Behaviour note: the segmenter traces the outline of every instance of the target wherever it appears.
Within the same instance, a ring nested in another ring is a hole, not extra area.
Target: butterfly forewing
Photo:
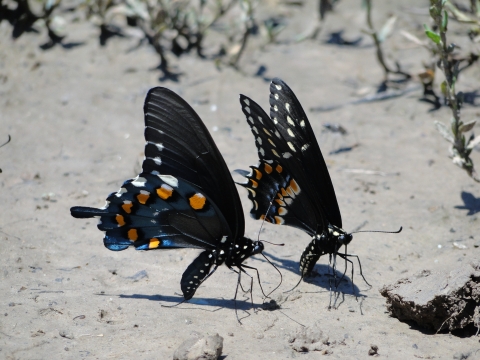
[[[150,90],[146,98],[144,107],[145,119],[145,137],[147,142],[145,150],[144,172],[155,172],[181,178],[195,185],[212,199],[223,215],[230,228],[233,239],[244,235],[244,219],[240,200],[233,181],[224,160],[204,124],[189,104],[173,92],[164,88],[158,87]]]
[[[329,222],[341,228],[342,224],[341,216],[332,182],[325,162],[315,137],[313,130],[303,109],[300,103],[291,89],[280,79],[274,78],[270,86],[270,116],[274,122],[278,122],[276,127],[284,139],[297,151],[293,151],[292,157],[284,160],[283,165],[289,168],[291,163],[300,163],[302,166],[296,166],[295,177],[302,188],[306,189],[316,205],[320,207],[320,211],[324,213],[327,219],[322,219],[325,229]],[[299,167],[303,170],[298,171]]]

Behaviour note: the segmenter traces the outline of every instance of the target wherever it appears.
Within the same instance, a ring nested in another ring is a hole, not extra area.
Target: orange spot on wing
[[[200,193],[196,193],[196,194],[189,198],[190,205],[193,209],[198,210],[202,209],[205,205],[206,201],[206,199],[204,195]]]
[[[137,196],[137,200],[142,204],[145,204],[149,198],[150,197],[150,193],[142,190]]]
[[[160,240],[156,239],[157,238],[152,238],[151,240],[150,238],[149,245],[149,249],[153,249],[158,248],[160,244]]]
[[[278,198],[281,200],[283,200],[283,197],[281,193],[277,193]]]
[[[270,174],[272,172],[272,168],[269,164],[265,163],[264,165],[264,169],[267,174]]]
[[[255,173],[255,176],[257,180],[260,180],[262,178],[262,174],[258,169],[254,169]]]
[[[116,215],[116,218],[115,218],[119,226],[123,226],[125,225],[125,221],[123,216],[121,215]]]
[[[293,179],[290,182],[290,186],[292,190],[293,190],[295,194],[299,194],[300,192],[300,188],[297,182]]]
[[[279,204],[281,206],[286,206],[285,202],[279,199],[275,199],[275,202]]]
[[[289,196],[289,195],[285,189],[283,187],[281,190],[281,193],[284,197]]]
[[[276,171],[279,173],[280,173],[284,170],[283,169],[281,165],[277,165],[276,167]]]
[[[291,198],[294,198],[295,196],[295,194],[292,188],[290,186],[286,188],[287,192]]]
[[[128,232],[128,236],[129,240],[134,241],[136,241],[138,238],[138,233],[136,229],[130,229]]]
[[[122,206],[122,208],[125,212],[129,214],[131,213],[131,208],[132,210],[133,203],[129,202],[128,203],[124,203]]]
[[[284,221],[281,217],[277,216],[273,217],[275,218],[275,223],[280,225],[284,223]]]
[[[252,183],[252,187],[255,188],[259,187],[258,186],[258,182],[257,182],[252,179],[250,179],[251,183]]]
[[[265,215],[262,214],[260,217],[261,220],[265,219]]]
[[[165,200],[172,196],[173,192],[173,188],[165,184],[164,183],[161,187],[156,190],[157,194],[161,199]]]

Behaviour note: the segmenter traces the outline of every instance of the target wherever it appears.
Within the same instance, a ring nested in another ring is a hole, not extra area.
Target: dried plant
[[[398,83],[406,81],[410,79],[411,75],[401,70],[400,64],[395,61],[396,68],[395,70],[388,66],[385,60],[382,48],[382,44],[393,31],[396,20],[396,16],[391,16],[382,27],[380,31],[376,31],[371,18],[372,8],[372,0],[364,0],[364,4],[366,8],[366,19],[368,30],[364,32],[373,38],[376,49],[377,60],[384,70],[384,76],[383,87],[386,88],[392,82],[391,75],[396,75],[400,78],[394,81]]]
[[[62,41],[65,36],[64,26],[65,22],[62,18],[54,13],[60,4],[61,0],[41,0],[36,2],[25,0],[0,0],[0,21],[7,20],[13,27],[12,36],[15,40],[28,31],[32,31],[33,26],[42,22],[46,27],[49,40],[46,44],[41,46],[45,49],[49,48]]]
[[[471,159],[470,155],[474,147],[480,143],[480,136],[475,137],[472,132],[467,141],[466,133],[472,130],[476,122],[475,120],[465,123],[461,121],[460,111],[463,103],[463,92],[456,92],[456,85],[460,71],[460,62],[450,55],[455,51],[455,44],[447,44],[448,14],[446,8],[447,0],[430,0],[430,14],[438,32],[433,31],[425,24],[425,32],[428,38],[436,45],[439,58],[438,67],[443,71],[445,78],[441,85],[441,91],[445,97],[445,101],[452,111],[452,118],[450,124],[450,129],[442,123],[438,121],[435,122],[436,128],[445,139],[451,143],[451,156],[453,163],[464,169],[475,181],[480,182]]]

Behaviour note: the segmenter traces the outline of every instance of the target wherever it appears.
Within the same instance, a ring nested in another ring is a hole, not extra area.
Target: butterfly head
[[[347,245],[352,241],[353,237],[352,233],[348,233],[346,232],[342,229],[334,225],[330,224],[328,228],[328,231],[331,237],[333,237],[338,245],[340,247],[344,245]]]
[[[340,234],[337,238],[338,243],[341,245],[347,245],[352,241],[353,237],[353,235],[348,233],[340,233]]]
[[[258,254],[262,253],[264,249],[264,245],[263,242],[259,241],[254,241],[253,244],[254,249],[253,247],[252,255]]]

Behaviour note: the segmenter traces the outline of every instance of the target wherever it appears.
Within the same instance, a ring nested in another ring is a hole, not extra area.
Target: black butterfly
[[[304,230],[313,238],[302,254],[300,261],[300,270],[302,278],[309,275],[320,257],[326,254],[333,255],[333,266],[335,270],[336,255],[352,263],[347,257],[359,257],[347,253],[347,246],[352,240],[353,236],[342,229],[342,220],[333,185],[325,162],[308,119],[300,103],[291,89],[280,79],[274,78],[270,86],[270,117],[266,114],[260,106],[248,97],[240,95],[241,106],[254,135],[260,161],[258,166],[251,166],[251,172],[236,170],[247,178],[247,183],[239,183],[249,191],[249,199],[254,203],[250,213],[254,219],[264,219],[271,223],[288,225]],[[338,253],[341,245],[345,245],[345,253]],[[360,264],[360,272],[363,276]]]
[[[239,196],[232,178],[223,158],[204,124],[194,110],[178,95],[166,88],[158,87],[149,90],[144,104],[146,145],[143,172],[133,179],[125,181],[120,190],[109,195],[104,208],[76,207],[71,208],[72,216],[78,218],[100,217],[98,228],[105,232],[104,244],[109,250],[120,251],[132,246],[137,250],[184,248],[205,249],[188,267],[183,274],[180,285],[185,300],[191,299],[199,285],[215,272],[218,266],[225,264],[228,268],[237,267],[239,276],[246,268],[255,269],[242,264],[250,256],[261,253],[264,248],[263,243],[244,238],[244,217]]]

